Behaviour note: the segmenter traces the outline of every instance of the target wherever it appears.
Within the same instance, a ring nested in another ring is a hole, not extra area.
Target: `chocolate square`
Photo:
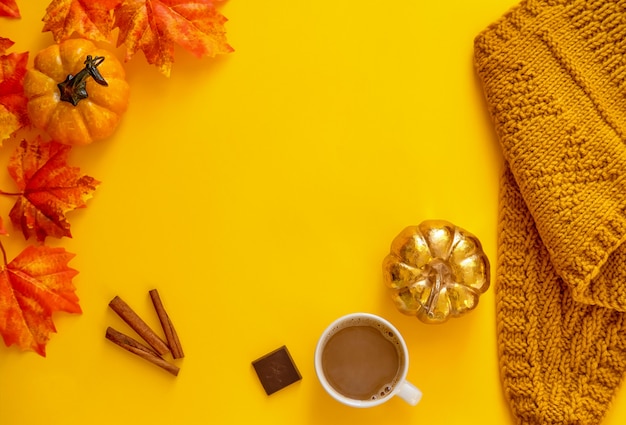
[[[270,395],[279,390],[289,385],[302,379],[302,378],[285,345],[271,352],[252,362],[252,364],[267,395]]]

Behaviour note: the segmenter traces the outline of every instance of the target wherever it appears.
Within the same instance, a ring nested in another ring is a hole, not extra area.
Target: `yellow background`
[[[129,109],[113,138],[71,151],[70,164],[103,182],[86,208],[69,214],[73,238],[50,242],[78,255],[69,264],[81,272],[74,280],[84,313],[80,316],[59,313],[53,316],[58,330],[47,345],[47,358],[0,344],[0,425],[60,424],[358,424],[405,423],[422,424],[513,424],[500,387],[496,350],[493,284],[473,313],[440,326],[428,326],[395,310],[382,283],[381,263],[393,238],[405,227],[432,218],[449,220],[479,236],[495,270],[498,181],[502,159],[472,63],[473,37],[517,2],[513,0],[468,1],[320,2],[297,0],[251,1],[228,0],[219,10],[230,19],[226,26],[234,54],[200,60],[178,48],[171,78],[165,78],[139,54],[125,65],[132,91]],[[420,405],[411,408],[398,398],[368,411],[344,407],[330,398],[315,379],[313,353],[318,335],[336,317],[358,310],[380,314],[401,329],[412,357],[408,378],[425,392]],[[134,334],[106,305],[117,294],[161,333],[147,291],[156,287],[177,328],[186,354],[177,378],[119,348],[104,338],[106,326]],[[0,34],[17,42],[11,51],[34,53],[52,42],[51,33],[40,33],[47,0],[18,0],[23,19],[0,19]],[[285,343],[304,379],[268,397],[264,392],[250,362]],[[621,425],[626,419],[626,390],[621,390],[604,423]],[[10,227],[11,237],[2,240],[12,258],[25,246],[20,232]],[[7,141],[0,152],[1,170],[16,144]],[[13,199],[1,198],[0,213],[6,223]],[[6,173],[0,173],[0,189],[15,188]]]

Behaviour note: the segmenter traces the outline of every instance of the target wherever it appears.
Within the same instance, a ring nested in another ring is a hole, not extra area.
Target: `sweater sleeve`
[[[480,34],[475,41],[475,63],[504,155],[556,272],[570,288],[574,300],[626,312],[626,1],[547,0],[539,1],[526,0]]]

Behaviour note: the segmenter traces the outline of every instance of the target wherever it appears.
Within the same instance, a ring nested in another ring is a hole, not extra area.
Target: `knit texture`
[[[624,377],[626,365],[626,0],[527,0],[518,5],[480,34],[475,41],[475,63],[503,152],[505,168],[501,182],[496,274],[497,332],[501,379],[506,397],[517,424],[600,424]]]

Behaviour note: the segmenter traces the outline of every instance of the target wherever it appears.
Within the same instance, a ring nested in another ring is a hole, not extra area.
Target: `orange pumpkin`
[[[24,91],[28,101],[27,107],[30,120],[34,127],[44,130],[52,139],[65,144],[84,145],[110,136],[117,127],[128,105],[130,89],[125,79],[125,71],[120,61],[109,51],[95,46],[91,41],[83,39],[70,39],[58,44],[54,44],[39,52],[34,60],[34,67],[28,70],[24,82]]]

